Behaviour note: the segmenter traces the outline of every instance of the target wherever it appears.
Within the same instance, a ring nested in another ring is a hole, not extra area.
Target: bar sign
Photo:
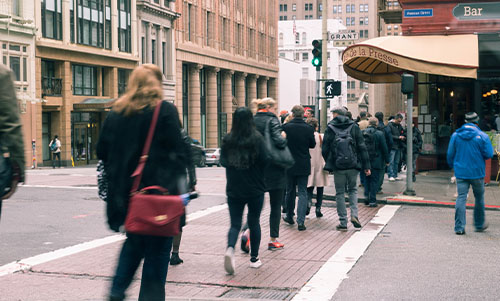
[[[430,9],[405,9],[404,12],[404,17],[408,18],[415,17],[433,17],[433,10],[432,8]]]

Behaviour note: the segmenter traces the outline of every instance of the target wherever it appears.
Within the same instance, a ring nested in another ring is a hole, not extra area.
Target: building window
[[[364,25],[364,19],[362,18],[360,18],[360,23],[358,24],[363,25]]]
[[[309,53],[305,52],[303,53],[302,54],[302,61],[307,61],[308,59],[308,54]]]
[[[157,60],[156,59],[156,40],[151,40],[151,54],[152,64],[156,64]]]
[[[308,3],[305,3],[305,11],[308,11],[308,7],[309,9]]]
[[[292,20],[296,20],[296,15],[293,15],[292,18]]]
[[[351,85],[349,84],[352,82],[348,81],[347,82],[347,89],[351,89]]]
[[[351,25],[354,26],[355,24],[355,17],[351,17]]]
[[[364,4],[360,4],[359,7],[359,12],[364,12]]]
[[[346,17],[346,26],[350,26],[351,25],[350,22],[351,18],[350,17]]]
[[[368,25],[368,17],[365,17],[364,20],[365,25]]]
[[[283,33],[279,33],[279,46],[283,46],[283,37],[284,39]]]
[[[284,22],[285,21],[287,20],[287,16],[285,15],[283,18]]]
[[[283,16],[279,16],[279,20],[282,21],[283,21]]]
[[[96,67],[77,65],[72,65],[73,77],[73,95],[82,95],[97,96],[97,69]]]
[[[390,25],[388,25],[387,28],[388,31],[392,30],[392,26]]]
[[[111,24],[111,0],[105,0],[105,48],[107,49],[111,49],[112,47],[112,38],[111,31],[112,33]]]
[[[284,4],[283,7],[284,12],[287,12],[287,4]]]
[[[41,0],[41,8],[42,30],[42,36],[46,38],[54,39],[58,40],[62,40],[62,0]]]
[[[364,36],[364,31],[362,30],[360,30],[359,33],[360,38],[363,38]]]
[[[337,7],[335,4],[333,7],[333,13],[337,13]]]
[[[125,52],[131,52],[131,0],[117,0],[118,2],[118,47],[120,51]]]
[[[104,47],[104,22],[103,18],[104,8],[102,0],[77,0],[77,40],[79,44],[81,44],[98,47]]]
[[[28,80],[28,74],[27,72],[28,68],[27,64],[29,55],[27,51],[28,47],[23,45],[7,43],[3,43],[2,48],[3,64],[7,66],[11,69],[14,74],[14,79],[17,87],[21,84],[27,84]]]
[[[369,11],[368,8],[368,4],[365,4],[364,7],[364,12],[368,12]]]
[[[348,4],[346,6],[346,13],[350,13],[351,11],[350,10],[351,6],[352,5]]]
[[[399,26],[398,25],[394,25],[394,30],[398,30],[399,28]]]
[[[297,32],[295,36],[295,44],[299,44],[300,42],[300,33]]]
[[[127,84],[130,72],[129,70],[123,69],[118,69],[118,94],[121,95],[126,92]]]
[[[302,70],[302,78],[308,78],[309,68],[307,67],[303,67]]]
[[[309,3],[309,11],[313,11],[313,4],[311,3]]]
[[[342,13],[342,5],[338,5],[338,13]]]
[[[292,11],[296,11],[296,4],[294,4],[296,3],[292,4]]]
[[[305,20],[308,20],[308,15],[305,15]]]
[[[369,37],[368,32],[368,30],[364,30],[365,39],[366,38],[368,38]]]
[[[351,13],[355,13],[355,5],[353,4],[351,4]]]
[[[306,45],[307,41],[306,34],[306,32],[303,32],[302,35],[302,45]]]
[[[145,37],[142,37],[141,40],[142,57],[142,63],[145,64],[146,62],[146,42]]]
[[[299,54],[298,52],[294,54],[294,59],[295,61],[299,61],[300,59],[300,52]]]
[[[62,78],[55,78],[55,65],[54,61],[50,61],[42,60],[41,64],[42,70],[42,98],[45,96],[61,95],[62,87]]]
[[[322,12],[322,4],[319,4],[319,11]]]
[[[330,52],[327,52],[327,59],[330,59]]]
[[[351,89],[355,89],[356,87],[356,83],[357,82],[353,81],[351,83]]]
[[[279,55],[279,57],[284,58],[285,58],[285,53],[284,52],[280,52]]]

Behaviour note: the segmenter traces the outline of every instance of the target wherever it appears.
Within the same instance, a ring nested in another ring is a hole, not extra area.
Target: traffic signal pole
[[[325,82],[328,77],[328,58],[327,56],[328,52],[327,48],[328,42],[328,32],[327,23],[328,19],[327,12],[328,12],[327,5],[328,0],[322,0],[322,72],[323,86]],[[320,121],[320,132],[325,132],[327,125],[328,120],[327,117],[328,116],[327,99],[323,98],[321,102],[321,116],[317,115]],[[323,87],[321,94],[324,98],[325,96],[325,90]],[[319,83],[317,83],[317,84],[319,88]]]
[[[316,66],[316,94],[315,109],[314,116],[316,116],[319,120],[319,113],[320,95],[320,66]]]

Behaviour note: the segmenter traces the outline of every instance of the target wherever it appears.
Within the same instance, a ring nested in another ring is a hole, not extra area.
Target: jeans
[[[296,187],[298,187],[298,194],[297,219],[297,224],[304,224],[307,208],[308,199],[307,196],[307,187],[308,175],[295,176],[293,175],[287,175],[287,216],[291,218],[293,216],[295,209]]]
[[[392,149],[390,153],[390,163],[389,167],[388,172],[389,177],[397,178],[398,173],[399,169],[399,163],[401,154],[401,150],[397,149],[399,150]]]
[[[417,153],[413,153],[412,160],[413,158],[413,163],[412,165],[413,169],[413,173],[412,175],[415,179],[416,169],[416,162],[418,158],[419,154]]]
[[[270,237],[275,238],[279,238],[279,233],[281,218],[281,205],[284,193],[284,189],[269,190],[270,202],[270,215],[269,219],[270,231]]]
[[[124,243],[121,251],[115,275],[113,279],[110,296],[114,300],[125,300],[125,291],[129,286],[138,267],[142,259],[144,258],[139,300],[148,300],[161,301],[165,300],[165,285],[170,257],[170,252],[172,245],[172,237],[149,236],[143,235],[127,234],[127,238]]]
[[[230,216],[230,228],[228,232],[228,240],[227,247],[235,247],[242,225],[242,221],[245,205],[248,205],[247,221],[250,232],[251,249],[250,252],[252,257],[258,257],[260,241],[261,241],[261,236],[260,217],[263,205],[264,198],[264,194],[262,194],[257,197],[246,199],[237,199],[228,197],[228,204]]]
[[[384,169],[380,170],[378,186],[378,191],[382,191],[382,186],[384,181],[386,170],[389,168],[387,167]]]
[[[460,179],[456,178],[457,186],[458,196],[456,200],[455,210],[455,231],[461,231],[465,230],[466,220],[466,205],[467,195],[469,190],[469,186],[472,186],[473,193],[475,198],[474,215],[474,226],[476,229],[480,229],[484,226],[485,220],[484,185],[484,179]]]
[[[58,165],[59,169],[61,166],[61,153],[59,152],[57,153],[53,153],[53,156],[52,165],[54,169],[56,165],[56,159],[57,157]]]
[[[360,178],[360,182],[364,187],[366,184],[366,176],[362,171],[359,176]]]
[[[347,226],[347,211],[345,201],[345,188],[347,182],[349,196],[349,200],[351,212],[351,220],[353,217],[358,218],[358,209],[357,204],[358,200],[357,193],[357,182],[358,170],[354,169],[350,169],[348,170],[338,170],[334,171],[334,179],[336,194],[337,211],[339,218],[341,226]]]
[[[371,175],[370,176],[366,176],[366,184],[364,188],[365,202],[365,204],[377,204],[376,195],[377,191],[378,193],[380,174],[384,175],[384,173],[382,169],[373,169],[372,167],[371,171]]]
[[[324,187],[316,187],[316,202],[315,207],[317,208],[321,208],[322,204],[323,197]],[[314,186],[312,186],[307,188],[308,198],[308,207],[309,209],[312,205],[312,200],[314,188]]]

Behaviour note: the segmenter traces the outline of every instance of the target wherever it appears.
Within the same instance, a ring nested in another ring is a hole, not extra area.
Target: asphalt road
[[[467,213],[466,236],[456,236],[453,230],[454,220],[454,209],[442,208],[402,206],[383,231],[373,242],[342,283],[332,300],[498,300],[500,295],[500,243],[500,211],[486,211],[486,217],[491,227],[484,233],[473,232],[471,209]]]
[[[95,166],[85,168],[78,168],[31,170],[28,171],[26,187],[21,186],[11,199],[4,201],[0,226],[0,266],[14,261],[115,234],[107,228],[105,213],[105,203],[97,197],[97,192],[95,174]],[[226,202],[224,168],[197,168],[198,182],[197,189],[201,194],[200,198],[193,200],[187,208],[187,214]]]

